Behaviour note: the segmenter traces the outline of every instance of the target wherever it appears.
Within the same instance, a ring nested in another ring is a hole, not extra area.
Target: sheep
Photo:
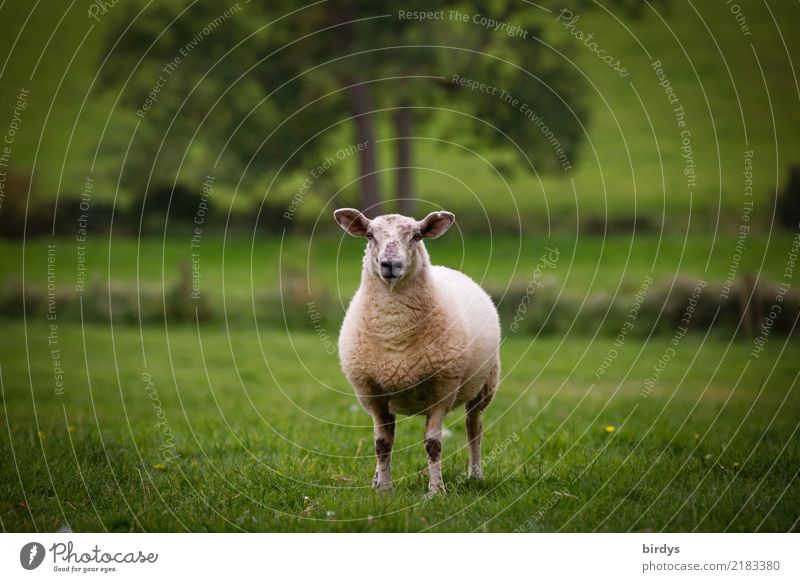
[[[396,214],[383,215],[370,220],[357,210],[344,207],[335,211],[334,218],[349,235],[367,238],[360,284],[346,311],[338,342],[341,367],[361,404],[373,418],[376,463],[372,487],[379,491],[392,491],[391,454],[395,438],[395,419],[397,414],[426,416],[424,446],[428,461],[430,494],[446,492],[441,473],[442,423],[446,413],[461,405],[465,405],[468,448],[468,476],[478,480],[483,479],[480,457],[483,412],[494,396],[499,379],[500,324],[496,308],[484,290],[464,273],[441,266],[432,266],[423,239],[434,239],[444,234],[454,222],[455,215],[445,211],[431,212],[422,221]]]

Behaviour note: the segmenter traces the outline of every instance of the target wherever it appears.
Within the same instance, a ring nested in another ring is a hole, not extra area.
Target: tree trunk
[[[407,101],[403,101],[395,112],[394,118],[396,145],[396,163],[397,167],[396,174],[396,196],[398,200],[398,207],[399,213],[408,216],[413,216],[415,206],[413,196],[411,160],[411,152],[412,110]]]
[[[378,182],[374,119],[371,113],[371,104],[368,84],[355,82],[350,89],[350,107],[356,127],[357,142],[366,146],[359,150],[361,201],[361,210],[367,217],[372,218],[381,214],[379,207],[380,199]]]

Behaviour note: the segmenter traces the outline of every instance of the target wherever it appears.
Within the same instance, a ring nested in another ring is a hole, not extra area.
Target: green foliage
[[[770,223],[777,189],[786,182],[787,166],[800,158],[800,111],[790,62],[797,62],[800,37],[786,33],[785,25],[798,20],[797,2],[775,2],[769,10],[746,10],[752,37],[743,37],[726,2],[695,3],[688,12],[637,1],[642,13],[634,19],[616,10],[617,3],[573,2],[569,7],[582,18],[578,24],[632,71],[628,78],[619,77],[548,14],[522,1],[510,21],[528,27],[529,12],[541,13],[542,37],[586,74],[577,98],[588,106],[588,136],[575,153],[576,171],[531,177],[522,154],[497,151],[487,143],[473,154],[457,144],[483,144],[483,139],[466,140],[482,123],[465,122],[464,115],[439,113],[427,120],[422,109],[415,109],[415,163],[427,169],[415,171],[414,181],[420,197],[456,212],[473,232],[498,231],[538,234],[554,229],[572,230],[578,222],[632,221],[634,215],[668,231],[682,232],[689,221],[702,233],[717,226],[736,229],[742,208],[742,150],[755,151],[753,176],[754,212],[761,227]],[[21,87],[30,88],[31,100],[14,147],[15,185],[9,182],[1,220],[15,203],[25,210],[29,178],[33,178],[31,209],[38,201],[77,199],[89,173],[96,182],[93,203],[116,201],[118,211],[139,204],[154,162],[156,180],[171,188],[177,173],[177,162],[189,148],[179,179],[197,194],[200,181],[225,147],[215,171],[219,177],[216,203],[225,213],[232,206],[235,220],[249,233],[254,210],[266,196],[269,214],[279,218],[311,168],[354,137],[346,123],[331,129],[328,146],[310,154],[311,162],[281,174],[268,194],[275,159],[285,159],[292,151],[280,151],[277,158],[254,160],[245,174],[232,151],[243,140],[251,142],[244,150],[254,151],[267,135],[247,122],[232,136],[222,130],[232,116],[237,124],[244,119],[233,100],[241,99],[250,111],[265,94],[254,78],[241,79],[200,126],[203,116],[226,84],[221,76],[245,68],[243,52],[235,51],[225,58],[231,68],[215,67],[178,112],[179,107],[201,76],[194,73],[208,44],[235,38],[237,26],[259,28],[269,23],[257,16],[258,4],[250,2],[193,50],[164,88],[164,96],[142,121],[135,113],[158,78],[152,75],[169,61],[181,45],[166,33],[146,54],[162,51],[146,74],[148,57],[134,71],[134,66],[164,27],[152,29],[126,61],[125,51],[108,54],[114,42],[126,45],[119,22],[130,22],[129,6],[143,8],[146,2],[119,2],[98,24],[86,18],[85,10],[71,10],[65,16],[57,11],[34,10],[28,3],[4,3],[3,24],[10,30],[22,30],[17,46],[48,47],[43,58],[34,50],[13,50],[0,86],[0,108],[10,114]],[[309,192],[288,228],[309,229],[327,204],[358,205],[355,156],[338,165]],[[680,157],[680,140],[668,102],[650,67],[652,60],[660,60],[690,117],[697,166],[703,169],[701,186],[688,200]],[[421,99],[449,107],[448,94],[440,101],[438,88],[413,87]],[[393,141],[382,141],[377,151],[381,169],[393,166]],[[400,99],[400,83],[393,81],[386,102],[375,99],[374,107],[387,108]],[[391,125],[384,114],[376,115],[380,139],[391,137]],[[425,26],[404,28],[413,43],[430,35]],[[28,222],[29,235],[38,224],[45,233],[54,213]],[[251,116],[275,117],[270,100],[258,106]],[[463,11],[501,14],[502,9],[464,4]],[[392,192],[392,172],[379,176],[385,197]],[[462,37],[453,25],[442,42],[456,46]],[[463,110],[480,105],[453,96],[452,109]],[[297,97],[291,108],[279,112],[278,123],[309,99]],[[456,51],[450,51],[451,65],[442,76],[458,73]],[[9,53],[17,35],[0,37],[0,45]],[[427,138],[452,137],[456,143],[443,147]],[[142,22],[163,3],[157,1],[137,18]],[[220,14],[203,1],[191,9]],[[546,149],[536,165],[552,162]],[[187,6],[172,3],[174,16]],[[284,64],[277,53],[271,60],[276,67]],[[282,33],[277,23],[263,32]],[[501,78],[506,66],[489,72]],[[386,58],[385,67],[402,61]],[[168,127],[167,141],[157,149]],[[785,49],[775,25],[781,27]],[[117,191],[121,171],[124,187]],[[550,10],[562,5],[543,3]]]
[[[139,182],[152,171],[157,180],[200,179],[203,163],[210,166],[220,145],[224,144],[222,172],[233,179],[247,167],[246,184],[275,173],[285,162],[284,173],[325,157],[333,129],[353,114],[346,87],[366,82],[377,110],[411,106],[419,128],[435,108],[443,104],[490,122],[462,124],[458,134],[486,140],[503,149],[525,148],[530,155],[543,158],[540,170],[554,169],[551,146],[532,125],[519,123],[519,115],[499,105],[498,97],[477,93],[451,84],[454,73],[497,85],[525,101],[543,118],[574,158],[587,115],[586,105],[579,102],[579,73],[543,56],[547,49],[534,38],[543,34],[528,10],[524,16],[515,3],[487,2],[476,4],[440,1],[434,8],[444,16],[435,20],[410,19],[399,14],[432,11],[430,4],[422,1],[362,2],[332,0],[300,8],[290,2],[250,3],[222,21],[212,33],[203,33],[229,6],[218,2],[195,3],[186,9],[181,2],[162,2],[144,9],[132,3],[114,15],[115,26],[105,33],[110,62],[102,69],[104,82],[114,91],[122,84],[122,102],[135,111],[161,78],[164,82],[146,116],[127,178]],[[528,26],[529,40],[522,40],[449,15],[454,12]],[[165,69],[177,56],[180,60],[174,71]]]

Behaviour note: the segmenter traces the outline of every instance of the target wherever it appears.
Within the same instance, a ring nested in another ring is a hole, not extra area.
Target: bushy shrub
[[[793,334],[797,332],[796,320],[800,314],[800,293],[783,289],[776,283],[746,275],[737,280],[725,297],[720,283],[710,282],[698,288],[698,279],[684,276],[653,282],[637,309],[635,294],[629,290],[616,296],[598,291],[585,296],[561,292],[561,281],[552,275],[545,275],[538,286],[532,287],[526,282],[514,282],[506,288],[487,288],[498,309],[503,336],[563,334],[614,337],[625,328],[625,335],[639,338],[651,335],[670,335],[683,326],[690,332],[705,332],[710,326],[731,332],[735,329],[745,338],[760,334],[767,316],[772,318],[770,333]],[[116,324],[148,324],[164,322],[224,321],[246,324],[256,321],[260,326],[312,331],[334,337],[340,326],[344,309],[335,293],[321,285],[310,284],[304,273],[285,272],[276,286],[257,291],[255,295],[227,295],[224,311],[218,297],[210,301],[207,294],[192,299],[188,268],[178,268],[176,279],[166,285],[115,281],[94,281],[80,297],[72,290],[56,292],[55,303],[59,320],[80,320],[82,307],[84,321],[112,321]],[[15,318],[23,316],[23,303],[28,317],[46,317],[48,310],[47,290],[41,285],[29,285],[24,289],[20,280],[10,279],[0,286],[0,317]]]

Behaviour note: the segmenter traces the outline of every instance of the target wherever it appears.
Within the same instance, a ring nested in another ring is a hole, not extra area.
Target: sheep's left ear
[[[358,210],[350,208],[341,208],[334,211],[334,218],[345,231],[352,236],[359,237],[366,236],[370,221]]]
[[[455,214],[445,211],[437,211],[431,213],[418,223],[420,228],[420,233],[423,238],[436,238],[442,235],[451,227],[455,220]]]

